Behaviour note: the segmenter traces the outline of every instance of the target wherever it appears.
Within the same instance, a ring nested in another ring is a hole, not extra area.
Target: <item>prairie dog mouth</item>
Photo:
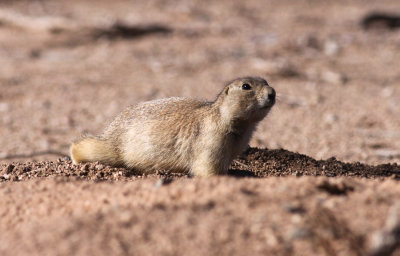
[[[275,104],[275,99],[266,99],[263,103],[262,105],[261,103],[261,109],[265,109],[270,108]]]
[[[271,87],[268,86],[267,91],[267,95],[264,96],[266,96],[263,100],[262,108],[268,108],[272,107],[275,103],[276,99],[276,94],[275,90]]]

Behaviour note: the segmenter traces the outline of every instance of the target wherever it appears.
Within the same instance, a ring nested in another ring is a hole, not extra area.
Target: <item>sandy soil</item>
[[[233,255],[391,255],[372,249],[384,241],[400,239],[393,230],[400,229],[400,117],[400,29],[382,25],[363,28],[360,24],[364,16],[374,11],[393,13],[400,8],[398,0],[370,1],[263,1],[259,0],[239,1],[90,1],[18,1],[0,1],[0,255]],[[157,174],[143,176],[132,170],[111,168],[97,163],[75,166],[61,154],[67,154],[70,142],[83,133],[99,133],[111,119],[128,105],[147,100],[173,96],[182,96],[212,100],[228,80],[245,75],[264,76],[278,93],[278,102],[269,116],[261,123],[248,151],[233,163],[229,175],[207,179],[193,178],[160,170]]]

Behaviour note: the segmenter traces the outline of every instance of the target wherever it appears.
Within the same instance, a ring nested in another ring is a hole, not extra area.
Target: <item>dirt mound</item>
[[[352,163],[345,163],[337,160],[333,157],[326,160],[317,160],[302,154],[292,152],[282,149],[272,150],[264,149],[250,148],[240,159],[233,164],[233,169],[237,168],[239,173],[245,170],[250,171],[249,175],[258,177],[277,176],[284,176],[293,175],[300,176],[304,175],[311,176],[325,176],[329,177],[344,176],[350,176],[370,178],[387,177],[400,178],[400,167],[396,163],[390,164],[384,164],[375,166],[363,164],[358,162]],[[231,173],[235,173],[235,170],[231,170]]]
[[[283,149],[275,150],[249,148],[239,159],[235,160],[230,169],[228,174],[237,177],[257,177],[259,178],[273,176],[324,176],[328,177],[345,176],[372,178],[390,177],[396,179],[400,179],[400,167],[396,163],[373,166],[359,163],[344,163],[333,158],[326,160],[316,160],[310,157],[298,153],[294,153]],[[6,164],[0,164],[0,181],[22,181],[34,178],[54,177],[67,177],[77,179],[101,181],[128,181],[149,176],[149,174],[142,174],[134,170],[130,170],[123,168],[115,168],[104,165],[100,163],[89,163],[74,165],[68,158],[59,159],[55,162],[49,161]],[[154,175],[163,177],[167,179],[183,177],[188,175],[179,173],[170,173],[163,170],[159,170]]]

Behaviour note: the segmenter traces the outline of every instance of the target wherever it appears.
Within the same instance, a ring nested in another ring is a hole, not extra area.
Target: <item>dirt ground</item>
[[[313,0],[185,1],[172,0],[128,1],[97,1],[3,0],[0,6],[0,255],[399,255],[400,223],[400,26],[395,22],[361,22],[371,12],[400,14],[400,4],[397,0],[317,1]],[[276,89],[278,97],[276,106],[258,128],[247,151],[232,163],[229,175],[204,179],[159,170],[156,174],[142,175],[132,170],[108,167],[98,163],[73,165],[66,156],[71,141],[85,133],[98,134],[111,119],[128,105],[147,100],[176,96],[213,100],[228,80],[245,75],[263,76]]]

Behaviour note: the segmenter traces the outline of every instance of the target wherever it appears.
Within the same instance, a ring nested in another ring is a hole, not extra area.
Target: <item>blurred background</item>
[[[100,133],[111,119],[128,105],[143,101],[172,96],[181,96],[209,100],[213,100],[226,82],[240,76],[255,75],[264,77],[277,91],[278,101],[270,116],[261,123],[250,146],[287,149],[309,155],[317,159],[335,157],[344,161],[358,161],[374,164],[400,161],[400,21],[400,2],[396,0],[321,1],[315,0],[233,1],[229,0],[213,1],[158,0],[142,1],[100,1],[2,0],[0,6],[0,154],[2,159],[18,154],[28,154],[49,150],[67,153],[70,142],[84,133]],[[57,159],[55,155],[40,155],[23,160]]]

